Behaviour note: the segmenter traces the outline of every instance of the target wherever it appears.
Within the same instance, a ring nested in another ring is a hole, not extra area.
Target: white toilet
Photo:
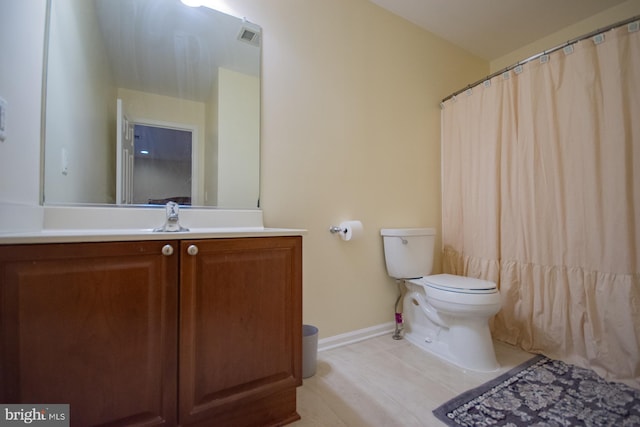
[[[402,229],[382,229],[386,266],[389,276],[403,281],[406,291],[403,299],[404,337],[415,345],[465,369],[484,372],[494,371],[499,368],[496,358],[488,323],[489,319],[501,309],[501,298],[495,283],[473,278],[444,274],[428,276],[432,271],[435,234],[435,230],[430,228],[406,228]]]

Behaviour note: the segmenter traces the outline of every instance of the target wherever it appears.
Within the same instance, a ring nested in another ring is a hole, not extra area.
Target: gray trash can
[[[318,329],[317,327],[310,325],[303,325],[302,356],[302,378],[308,378],[312,376],[316,373],[317,359]]]

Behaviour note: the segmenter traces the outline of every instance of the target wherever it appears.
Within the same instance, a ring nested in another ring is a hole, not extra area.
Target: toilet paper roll
[[[358,238],[362,235],[363,231],[363,226],[361,222],[356,220],[346,221],[341,223],[340,227],[343,231],[339,233],[342,240],[347,241],[353,240]]]

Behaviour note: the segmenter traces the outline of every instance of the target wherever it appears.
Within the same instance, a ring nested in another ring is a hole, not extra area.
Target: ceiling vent
[[[245,42],[254,46],[260,46],[260,33],[253,29],[243,26],[240,31],[238,35],[238,40]]]

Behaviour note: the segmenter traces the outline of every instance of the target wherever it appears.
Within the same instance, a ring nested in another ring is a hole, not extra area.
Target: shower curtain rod
[[[576,38],[570,40],[562,44],[527,58],[489,75],[453,93],[442,100],[444,102],[484,82],[524,64],[543,56],[565,48],[567,46],[572,45],[578,42],[592,37],[618,27],[640,20],[640,15],[636,15],[636,16],[607,26],[593,31]]]

